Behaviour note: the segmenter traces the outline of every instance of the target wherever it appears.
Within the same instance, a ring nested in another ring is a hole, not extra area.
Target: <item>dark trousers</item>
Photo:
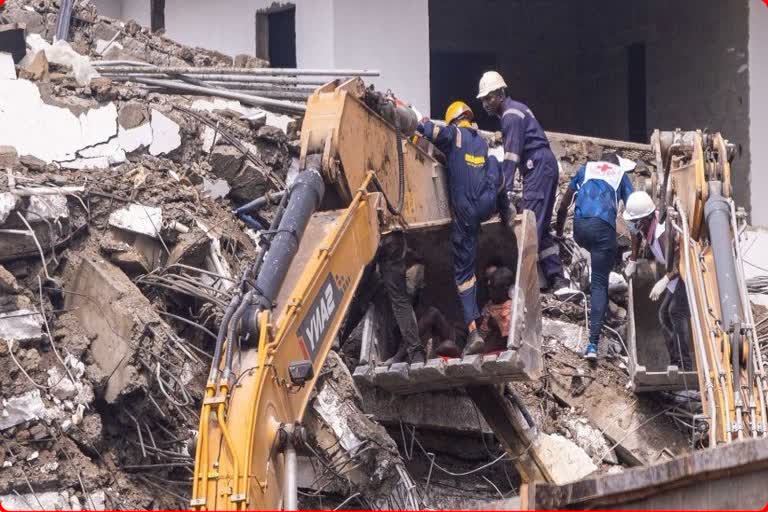
[[[549,148],[543,148],[532,152],[520,165],[523,175],[523,208],[534,212],[536,218],[539,249],[539,264],[549,283],[557,276],[563,276],[563,268],[559,253],[559,247],[555,242],[550,231],[550,227],[559,180],[559,171],[556,158]],[[528,161],[533,168],[528,169]]]
[[[405,346],[407,354],[411,356],[417,352],[423,352],[423,348],[420,342],[416,318],[413,307],[407,292],[405,276],[406,272],[405,254],[406,250],[405,239],[402,232],[394,232],[383,237],[379,251],[379,268],[381,276],[392,310],[395,320],[402,337],[402,342]]]
[[[659,320],[662,327],[667,347],[669,352],[671,364],[676,365],[682,369],[690,370],[693,368],[690,347],[691,342],[690,327],[690,311],[685,284],[682,280],[678,280],[677,285],[674,292],[666,291],[661,305],[659,309]]]
[[[615,228],[600,218],[579,218],[574,220],[574,239],[580,246],[589,251],[591,258],[591,278],[590,289],[591,299],[590,322],[590,332],[589,341],[594,344],[598,344],[606,310],[608,305],[608,288],[610,272],[615,262],[617,249],[617,237]]]

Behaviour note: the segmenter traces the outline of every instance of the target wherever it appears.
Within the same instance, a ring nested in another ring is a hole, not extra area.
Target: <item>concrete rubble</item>
[[[216,331],[235,288],[233,280],[253,258],[258,230],[266,227],[274,212],[266,207],[250,227],[231,214],[234,209],[293,179],[298,171],[300,117],[219,98],[175,94],[99,76],[94,60],[129,60],[167,66],[262,66],[264,62],[181,45],[129,22],[123,23],[97,15],[90,2],[75,2],[76,23],[69,42],[51,43],[59,1],[6,1],[1,22],[26,24],[26,55],[16,63],[0,53],[0,379],[0,503],[7,509],[81,510],[174,508],[189,507],[189,476],[200,407],[213,341],[207,331]],[[379,389],[357,388],[347,369],[359,354],[343,339],[329,357],[305,420],[313,453],[303,453],[300,483],[310,494],[299,505],[316,508],[340,503],[357,492],[357,506],[380,508],[503,508],[519,490],[520,477],[471,399],[460,391],[396,396]],[[598,413],[602,397],[613,412],[635,400],[624,388],[628,376],[619,366],[606,363],[598,380],[585,375],[579,356],[586,340],[585,311],[589,303],[564,302],[543,296],[546,375],[542,382],[513,384],[539,427],[541,448],[560,461],[549,468],[561,483],[653,460],[649,452],[639,452],[640,439],[622,434],[615,415]],[[601,149],[556,138],[552,143],[562,168],[561,189],[576,167]],[[626,317],[626,280],[612,275],[611,325],[620,333]],[[656,444],[682,452],[686,435],[659,428]],[[581,378],[582,395],[572,393]]]

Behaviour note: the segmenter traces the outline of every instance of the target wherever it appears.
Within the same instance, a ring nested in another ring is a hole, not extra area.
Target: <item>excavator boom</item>
[[[407,116],[384,118],[369,107],[370,94],[359,79],[323,86],[309,98],[301,136],[300,174],[283,200],[284,213],[278,215],[280,223],[266,235],[273,237],[266,252],[257,258],[258,274],[252,287],[244,289],[225,315],[201,413],[191,505],[198,510],[292,509],[296,507],[296,446],[303,441],[302,420],[314,386],[368,264],[373,260],[382,234],[399,229],[411,233],[431,230],[450,224],[451,218],[444,170],[429,146],[419,146],[401,137]],[[448,387],[451,375],[458,376],[453,385],[483,384],[538,377],[541,370],[541,323],[535,267],[537,251],[532,212],[525,212],[517,221],[518,279],[509,349],[498,356],[473,356],[472,360],[440,361],[419,375],[434,387]],[[495,420],[505,435],[519,436],[505,444],[514,457],[526,451],[525,434],[536,429],[511,428],[503,422],[519,422],[522,415],[510,404],[508,414]],[[536,460],[525,458],[530,475],[546,474],[535,468]],[[407,367],[397,374],[409,376]],[[340,209],[322,210],[328,204]],[[401,116],[397,106],[390,113]],[[234,348],[243,345],[236,358]]]

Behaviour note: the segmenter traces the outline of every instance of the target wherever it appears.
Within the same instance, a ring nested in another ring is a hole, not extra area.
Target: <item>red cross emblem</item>
[[[606,163],[601,164],[603,165],[597,167],[597,171],[598,170],[604,173],[612,169],[614,167]],[[767,1],[768,1],[768,0],[764,0]]]

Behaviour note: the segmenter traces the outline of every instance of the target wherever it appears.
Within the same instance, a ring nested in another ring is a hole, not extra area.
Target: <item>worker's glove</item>
[[[636,261],[630,260],[629,259],[624,269],[624,273],[627,279],[631,279],[634,275],[635,274],[637,269],[637,265]]]
[[[652,301],[657,301],[667,287],[669,283],[669,279],[666,275],[660,279],[654,286],[649,296]]]

